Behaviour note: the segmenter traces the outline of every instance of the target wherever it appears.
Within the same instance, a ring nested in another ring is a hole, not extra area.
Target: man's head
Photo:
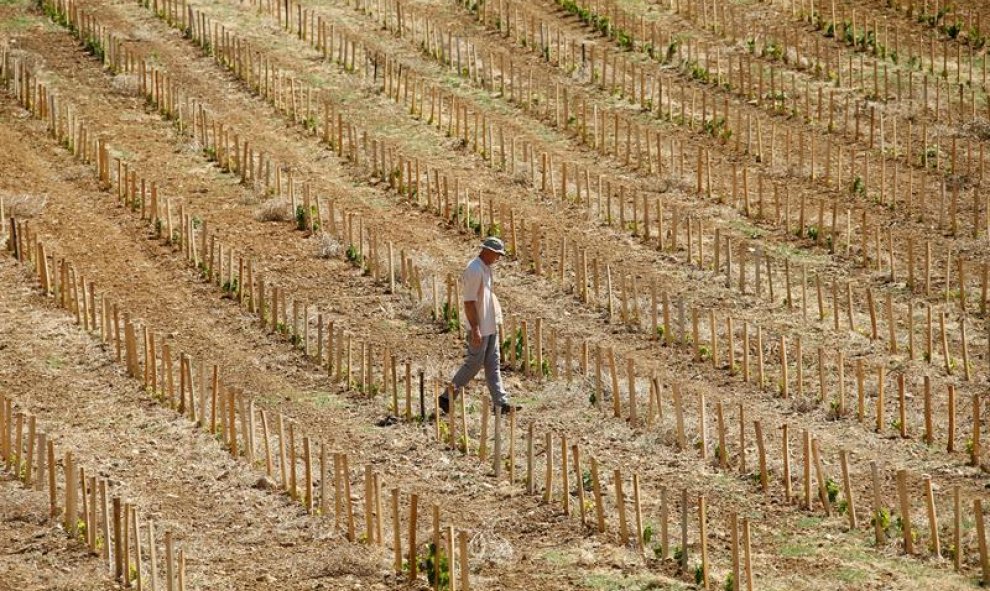
[[[487,237],[481,245],[481,251],[479,256],[487,265],[491,265],[499,260],[506,253],[503,241],[496,237]]]

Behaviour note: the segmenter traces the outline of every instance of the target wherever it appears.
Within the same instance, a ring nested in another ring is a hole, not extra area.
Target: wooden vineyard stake
[[[303,498],[308,514],[312,514],[314,509],[313,490],[313,476],[312,467],[311,444],[308,436],[303,436],[304,478],[305,492]]]
[[[699,392],[698,396],[699,398],[699,425],[700,455],[703,460],[708,458],[707,457],[708,450],[707,449],[707,417],[706,413],[707,407],[705,399],[704,392]]]
[[[947,384],[948,394],[947,410],[948,416],[947,439],[947,451],[950,453],[954,452],[955,448],[955,425],[956,403],[955,388],[953,384]]]
[[[329,507],[327,489],[327,448],[321,441],[319,444],[320,452],[319,464],[320,498],[319,513],[322,517],[326,518],[329,512]]]
[[[719,445],[718,452],[718,459],[720,468],[724,470],[728,467],[726,444],[725,422],[724,419],[723,406],[720,400],[716,405],[717,424]]]
[[[643,521],[641,505],[640,485],[638,473],[633,472],[633,497],[636,533],[637,546],[641,554],[645,551],[644,534]]]
[[[699,534],[701,553],[702,587],[707,590],[710,587],[709,576],[708,545],[707,522],[707,500],[705,495],[701,495],[698,500]]]
[[[576,487],[580,517],[582,526],[587,526],[587,521],[585,502],[585,493],[581,467],[580,450],[579,445],[575,444],[571,446],[573,464],[576,481]]]
[[[351,479],[347,454],[341,454],[340,471],[341,479],[343,486],[342,494],[344,507],[343,507],[346,512],[347,528],[347,538],[349,542],[354,543],[357,539],[351,491]]]
[[[681,533],[681,558],[679,564],[681,571],[686,571],[688,563],[688,531],[689,509],[689,499],[687,489],[681,489],[681,496],[680,517]]]
[[[439,551],[441,547],[442,535],[440,513],[440,506],[434,502],[432,509],[433,541],[433,547]],[[434,587],[439,589],[440,567],[439,561],[434,561],[433,566],[433,571]]]
[[[33,414],[28,417],[28,425],[27,446],[25,458],[23,465],[23,472],[24,470],[23,480],[25,487],[31,487],[33,474],[32,469],[34,461],[34,457],[36,436],[36,418]],[[978,402],[975,408],[978,408]]]
[[[295,501],[299,499],[298,489],[296,451],[295,442],[295,423],[290,419],[288,426],[288,446],[289,450],[288,457],[289,479],[288,492],[291,499]],[[232,431],[230,439],[234,440],[234,434]],[[231,407],[233,407],[233,399],[231,399]],[[231,423],[233,423],[233,416],[231,416]]]
[[[43,433],[38,434],[37,451],[37,472],[35,480],[35,491],[44,491],[47,481],[47,473],[50,467],[46,462],[47,457],[46,453],[47,447],[47,435]],[[2,400],[0,400],[0,412],[2,412]],[[1,424],[3,419],[0,419]]]
[[[401,545],[401,521],[399,505],[400,499],[400,490],[394,487],[391,491],[392,525],[393,527],[393,571],[397,576],[401,576],[403,568],[403,561]]]
[[[969,442],[970,460],[971,465],[981,467],[981,426],[982,418],[980,404],[980,394],[974,393],[972,398],[973,402],[972,429],[972,435]]]
[[[744,517],[742,523],[743,554],[744,558],[744,563],[746,575],[746,591],[753,591],[754,587],[752,563],[751,542],[750,522],[748,517]]]
[[[376,528],[375,533],[375,539],[379,545],[384,545],[383,530],[384,515],[381,494],[381,475],[376,472],[373,476],[374,508]]]
[[[449,439],[448,444],[451,449],[457,449],[457,438],[456,440],[457,424],[456,420],[457,412],[457,404],[456,391],[452,383],[448,386],[449,408],[450,410],[448,418],[448,433]],[[462,397],[466,395],[466,393],[462,393]],[[437,416],[441,415],[438,411]]]
[[[410,509],[408,545],[409,549],[408,561],[409,569],[409,581],[415,581],[417,577],[417,553],[418,549],[416,539],[416,534],[418,523],[417,517],[418,511],[418,494],[412,493],[410,497]]]
[[[818,482],[819,496],[827,516],[831,516],[832,510],[827,488],[827,483],[818,443],[818,439],[812,439],[812,455],[814,463],[816,478]]]
[[[629,418],[630,425],[634,427],[638,424],[638,419],[636,391],[636,386],[635,363],[634,359],[630,355],[627,359],[628,390]]]
[[[468,539],[467,532],[461,530],[458,534],[459,553],[460,573],[461,591],[470,591],[470,574],[468,550]],[[453,570],[453,564],[451,564],[451,573]],[[453,529],[451,527],[451,538]],[[453,558],[452,552],[450,557]]]
[[[270,444],[268,421],[266,412],[264,410],[260,410],[262,426],[262,434],[264,445],[266,460],[266,473],[269,478],[271,478],[273,474],[273,462]]]
[[[509,478],[510,484],[515,484],[516,479],[515,474],[516,469],[515,450],[516,438],[515,434],[516,430],[516,423],[515,408],[510,406],[509,417],[509,450],[508,454],[509,474]]]
[[[804,507],[809,511],[813,509],[811,490],[811,482],[812,450],[810,434],[808,430],[804,430],[802,436],[803,481]]]
[[[784,487],[785,499],[789,504],[792,500],[792,491],[789,447],[790,443],[789,438],[789,427],[785,422],[782,426],[781,450],[783,459],[783,471],[782,476]]]
[[[598,532],[603,533],[607,530],[604,515],[604,510],[600,478],[597,459],[593,456],[591,458],[591,467],[592,485],[594,498]]]
[[[962,557],[964,553],[961,534],[962,524],[962,510],[960,489],[960,485],[953,485],[953,544],[956,549],[953,560],[955,572],[960,572],[962,564]]]
[[[619,537],[622,544],[624,545],[629,543],[629,538],[628,523],[626,513],[625,495],[623,488],[623,479],[619,469],[614,469],[613,474],[616,499],[616,505],[618,513],[619,523]]]
[[[150,591],[157,591],[157,582],[158,574],[157,555],[154,524],[153,520],[149,519],[147,525],[147,532],[149,564],[150,586]]]
[[[57,516],[58,512],[57,501],[55,453],[54,442],[50,440],[47,443],[47,463],[49,467],[48,474],[49,506],[49,517],[53,519]],[[7,413],[7,418],[10,419],[10,403],[8,400]],[[8,453],[7,457],[9,463],[9,440],[7,440]],[[7,435],[9,435],[9,423],[8,426],[8,431]]]
[[[876,545],[879,547],[884,545],[886,541],[886,533],[879,517],[882,507],[881,493],[880,489],[879,470],[876,461],[871,461],[870,464],[873,492],[873,519],[875,534]]]
[[[11,432],[12,410],[12,401],[6,399],[0,393],[0,452],[5,470],[10,471],[13,457],[11,453]]]
[[[731,576],[734,583],[732,587],[734,591],[741,580],[740,556],[739,543],[739,530],[738,517],[736,512],[732,511],[729,516],[730,538],[730,542],[732,561],[732,571]]]
[[[178,566],[177,571],[177,587],[178,591],[185,591],[185,555],[184,550],[180,548],[177,553]]]
[[[840,449],[840,460],[843,482],[843,488],[845,499],[847,506],[847,513],[849,520],[850,529],[856,530],[858,526],[854,496],[851,486],[851,481],[848,463],[848,452],[844,449]]]
[[[746,409],[740,401],[739,406],[739,471],[744,474],[746,473]]]
[[[173,543],[171,531],[166,530],[164,534],[166,569],[166,591],[175,591],[175,568]]]
[[[99,493],[100,498],[99,500],[101,511],[100,515],[101,519],[103,540],[104,540],[102,558],[109,563],[110,557],[110,547],[111,539],[110,535],[111,527],[111,523],[107,491],[109,485],[107,479],[101,479],[99,485],[100,488]]]
[[[527,438],[527,452],[526,475],[526,483],[527,493],[531,495],[535,493],[534,470],[534,440],[535,434],[534,432],[535,424],[531,422],[528,427]]]
[[[76,471],[76,467],[72,452],[66,452],[64,459],[65,489],[65,503],[64,528],[71,536],[75,536],[77,529],[77,493],[76,489],[77,481],[75,477]],[[18,457],[20,454],[20,437],[18,437]],[[19,470],[20,463],[18,459],[17,465]]]
[[[337,529],[341,528],[341,522],[344,512],[344,479],[341,473],[341,466],[343,462],[343,454],[336,451],[333,455],[333,493],[334,505],[333,509],[334,525]]]
[[[482,401],[481,408],[481,420],[478,454],[480,462],[487,462],[488,450],[487,446],[488,438],[489,411],[490,405]]]
[[[973,501],[977,540],[979,548],[982,577],[981,578],[981,584],[986,585],[990,584],[990,551],[988,551],[988,545],[987,534],[985,524],[985,517],[983,513],[982,500],[976,497]]]
[[[494,424],[493,463],[493,469],[496,480],[501,479],[503,461],[502,450],[502,439],[501,426],[503,413],[499,410],[494,413]],[[487,403],[484,403],[482,407],[487,408]]]
[[[121,554],[122,570],[123,579],[125,588],[129,588],[131,575],[130,570],[129,533],[129,517],[131,510],[129,502],[115,505],[115,509],[121,509],[119,522],[120,526],[119,533],[121,540],[119,545]]]
[[[553,499],[554,466],[553,441],[552,431],[548,430],[545,436],[545,481],[543,497],[544,503],[552,503]]]
[[[786,337],[782,335],[780,338],[780,362],[781,366],[780,389],[781,396],[785,399],[789,398],[788,389],[788,373],[787,352]]]
[[[759,457],[760,479],[761,488],[764,493],[768,492],[768,480],[767,465],[764,438],[761,422],[759,421],[754,421],[754,427],[758,450]]]
[[[560,434],[561,459],[560,464],[561,480],[562,510],[565,515],[570,515],[570,499],[568,453],[567,439],[565,434]],[[580,473],[577,477],[580,478]]]
[[[672,389],[672,396],[674,404],[676,429],[677,445],[678,451],[684,451],[686,448],[686,437],[684,423],[683,401],[681,391],[681,386],[678,382],[674,382]]]
[[[924,475],[924,482],[925,494],[930,537],[929,548],[935,558],[941,558],[941,549],[938,522],[932,482],[930,476]]]
[[[883,433],[885,425],[885,412],[884,395],[885,377],[886,369],[884,365],[878,365],[877,370],[878,374],[877,383],[876,416],[875,429],[877,433]]]
[[[621,406],[619,385],[616,365],[615,352],[613,348],[609,348],[608,355],[609,368],[611,379],[612,392],[611,393],[614,418],[621,418]]]

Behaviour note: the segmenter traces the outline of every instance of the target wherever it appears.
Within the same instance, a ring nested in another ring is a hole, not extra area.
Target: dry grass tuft
[[[370,553],[346,544],[342,544],[335,547],[334,551],[327,555],[323,567],[323,576],[336,578],[348,576],[361,577],[368,577],[375,576],[379,570],[379,566],[377,562],[380,558]]]
[[[111,85],[114,92],[125,95],[133,95],[138,93],[139,89],[137,76],[128,74],[120,74],[113,77]]]
[[[319,258],[336,258],[340,255],[342,248],[341,243],[333,236],[326,232],[321,232],[317,234],[318,254]]]
[[[990,121],[982,118],[978,118],[966,123],[963,127],[963,131],[966,133],[971,134],[976,138],[982,141],[990,140]]]
[[[47,197],[43,195],[39,195],[23,193],[12,193],[0,192],[0,200],[3,204],[2,210],[5,218],[13,217],[20,218],[31,218],[40,214],[44,207],[47,201]]]
[[[291,209],[291,205],[288,201],[279,199],[275,199],[264,202],[256,212],[255,216],[257,220],[265,222],[275,221],[280,222],[285,222],[294,221],[294,217]]]
[[[497,565],[511,563],[515,556],[515,550],[511,543],[505,538],[499,535],[491,528],[474,533],[469,542],[469,552],[472,559],[487,564]]]

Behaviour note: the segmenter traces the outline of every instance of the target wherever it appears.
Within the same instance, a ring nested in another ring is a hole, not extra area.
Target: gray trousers
[[[486,380],[493,404],[502,404],[508,402],[508,397],[503,387],[500,369],[500,344],[498,334],[482,337],[479,347],[473,347],[468,338],[466,359],[454,376],[452,380],[458,394],[475,376],[484,367]]]

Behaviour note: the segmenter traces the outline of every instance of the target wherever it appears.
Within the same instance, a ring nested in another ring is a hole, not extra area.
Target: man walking
[[[500,346],[498,328],[501,312],[498,300],[493,291],[492,268],[499,259],[506,254],[503,243],[499,238],[489,237],[482,242],[480,254],[470,262],[462,275],[463,299],[468,331],[467,342],[467,354],[464,362],[451,379],[456,397],[483,367],[495,412],[507,413],[513,408],[503,387],[500,369]],[[443,412],[449,412],[450,402],[447,391],[439,397],[439,405]]]

